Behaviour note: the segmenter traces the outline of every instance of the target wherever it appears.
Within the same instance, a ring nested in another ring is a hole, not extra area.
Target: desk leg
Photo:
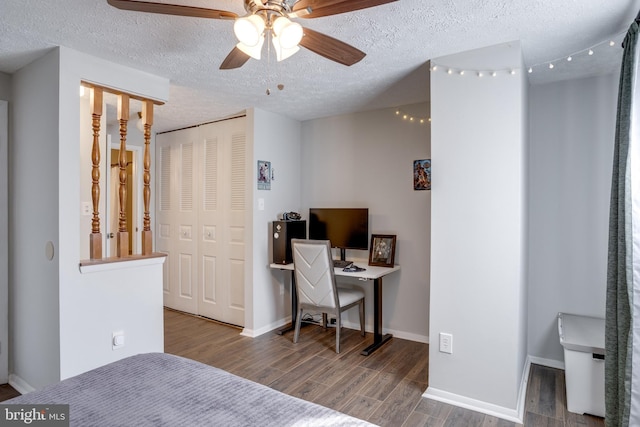
[[[382,335],[382,278],[374,279],[374,340],[373,344],[369,346],[360,353],[363,355],[368,356],[392,338],[391,334]]]
[[[295,281],[295,272],[291,270],[291,305],[292,303],[291,311],[291,315],[292,321],[290,325],[286,325],[276,330],[276,334],[280,335],[284,335],[286,333],[295,329],[295,325],[297,318],[297,291]]]

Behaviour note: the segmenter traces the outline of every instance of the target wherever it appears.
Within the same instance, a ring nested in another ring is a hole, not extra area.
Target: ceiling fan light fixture
[[[240,42],[235,46],[243,52],[253,58],[259,60],[261,59],[261,51],[263,46],[264,40],[264,35],[261,35],[258,42],[255,46],[249,46],[243,43],[244,42]]]
[[[272,39],[273,46],[276,53],[276,58],[278,62],[279,62],[290,57],[299,51],[300,47],[296,45],[290,48],[283,47],[279,40],[280,38],[275,35]]]
[[[261,47],[264,37],[265,22],[259,15],[251,15],[249,16],[236,19],[234,26],[234,32],[238,40],[247,47],[256,47],[259,43]]]
[[[279,17],[273,22],[272,27],[274,35],[274,40],[278,39],[280,46],[284,49],[290,49],[298,46],[303,36],[303,27],[298,23],[290,21],[287,17]]]

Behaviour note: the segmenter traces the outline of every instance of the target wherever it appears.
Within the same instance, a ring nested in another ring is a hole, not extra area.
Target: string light
[[[403,121],[406,121],[412,123],[416,123],[416,122],[422,125],[428,122],[430,123],[432,118],[428,117],[417,117],[413,115],[407,113],[399,109],[398,108],[395,112],[396,117],[397,116],[401,116]]]
[[[608,39],[584,49],[552,60],[531,65],[525,68],[529,74],[536,72],[536,70],[544,67],[550,70],[554,70],[555,66],[561,61],[572,62],[575,57],[586,55],[590,57],[595,55],[596,51],[602,46],[611,47],[615,47],[617,42],[612,39]],[[500,75],[515,75],[518,68],[490,69],[473,69],[452,67],[442,64],[432,64],[431,71],[436,72],[443,69],[448,75],[455,75],[464,76],[469,73],[480,78],[485,75],[489,75],[493,77]],[[620,38],[626,33],[621,33],[613,37],[615,39]]]

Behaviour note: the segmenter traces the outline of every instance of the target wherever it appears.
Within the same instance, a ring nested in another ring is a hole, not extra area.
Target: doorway
[[[129,240],[129,255],[139,253],[141,244],[140,227],[141,198],[142,194],[140,190],[142,167],[141,147],[131,146],[126,149],[127,193],[125,210]],[[118,193],[120,184],[119,177],[120,167],[119,163],[120,149],[119,144],[111,143],[111,135],[108,135],[107,165],[108,169],[107,179],[106,218],[106,252],[108,257],[115,257],[117,249],[117,237],[120,210]]]

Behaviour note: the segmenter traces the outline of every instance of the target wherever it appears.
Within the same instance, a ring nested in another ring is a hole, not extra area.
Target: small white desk
[[[346,272],[341,268],[334,268],[335,276],[353,277],[364,281],[373,280],[374,284],[374,342],[360,353],[363,355],[368,355],[372,353],[393,337],[391,334],[382,334],[382,278],[387,275],[400,270],[400,266],[388,267],[370,266],[363,263],[357,265],[367,269],[359,272]],[[282,334],[293,329],[296,321],[297,311],[297,300],[295,282],[294,268],[293,263],[289,264],[277,264],[271,263],[270,268],[290,271],[292,282],[292,322],[290,326],[278,330],[278,334]]]

